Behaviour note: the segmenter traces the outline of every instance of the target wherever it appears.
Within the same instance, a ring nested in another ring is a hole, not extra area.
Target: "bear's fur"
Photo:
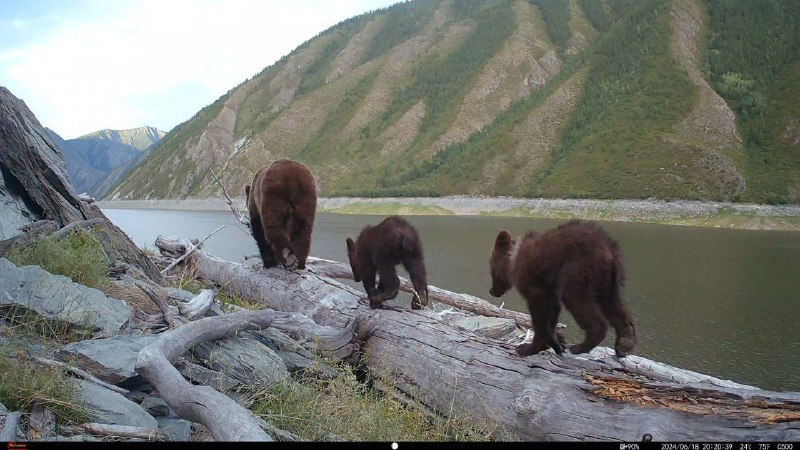
[[[251,185],[244,186],[250,218],[251,229],[258,246],[264,267],[268,268],[276,266],[280,263],[282,267],[304,269],[311,242],[311,236],[315,218],[317,196],[315,179],[309,169],[304,165],[298,162],[282,159],[261,168],[255,174]]]
[[[412,301],[412,309],[420,309],[428,303],[428,293],[422,245],[415,228],[405,220],[396,216],[387,218],[375,226],[366,226],[361,232],[355,242],[350,238],[346,239],[348,255],[355,282],[362,281],[370,302],[370,308],[378,308],[384,301],[396,298],[400,285],[395,267],[399,262],[403,264],[418,295]],[[376,289],[376,272],[381,277]]]
[[[632,317],[620,298],[620,292],[624,279],[621,252],[617,243],[596,225],[579,221],[571,221],[542,234],[528,232],[519,242],[504,230],[498,233],[490,259],[492,283],[490,294],[498,298],[514,287],[524,297],[531,315],[534,332],[533,342],[519,345],[516,350],[522,356],[534,354],[551,347],[560,355],[564,350],[555,333],[555,327],[563,304],[586,334],[583,342],[570,346],[572,354],[589,352],[605,338],[609,323],[615,328],[617,337],[615,345],[616,354],[621,357],[627,356],[635,347],[636,335]]]

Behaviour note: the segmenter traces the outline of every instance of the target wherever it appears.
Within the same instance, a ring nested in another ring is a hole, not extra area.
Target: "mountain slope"
[[[171,131],[144,161],[110,195],[115,198],[164,198],[220,196],[220,191],[208,169],[213,168],[230,192],[239,193],[258,167],[285,156],[310,165],[324,195],[420,195],[473,194],[559,197],[639,198],[643,197],[791,202],[800,200],[800,118],[797,97],[800,8],[789,0],[771,0],[769,9],[715,0],[417,0],[355,17],[324,31]],[[752,27],[772,27],[775,33],[754,33]]]
[[[115,185],[139,162],[143,160],[144,152],[163,137],[165,133],[152,127],[142,127],[128,130],[102,130],[73,139],[65,140],[52,130],[47,129],[48,134],[59,146],[63,153],[71,183],[77,192],[86,192],[97,197],[102,197],[109,189]]]

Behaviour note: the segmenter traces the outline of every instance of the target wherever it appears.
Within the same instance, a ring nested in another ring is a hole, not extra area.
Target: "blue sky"
[[[125,129],[148,125],[168,131],[243,81],[251,77],[323,30],[347,18],[391,5],[399,0],[142,0],[0,0],[0,83],[25,102],[42,124],[68,139],[102,129]]]

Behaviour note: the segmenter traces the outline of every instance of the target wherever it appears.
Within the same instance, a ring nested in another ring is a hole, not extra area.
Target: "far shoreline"
[[[667,201],[650,199],[644,200],[550,199],[534,199],[503,197],[448,196],[444,197],[407,197],[385,198],[347,197],[318,198],[318,211],[327,213],[373,215],[480,215],[636,222],[756,230],[775,230],[800,231],[800,205],[771,205],[717,202],[705,202],[681,200]],[[130,200],[107,200],[96,202],[101,208],[116,209],[155,209],[201,211],[226,211],[230,209],[224,198],[192,199]],[[234,199],[240,209],[245,210],[244,197]]]

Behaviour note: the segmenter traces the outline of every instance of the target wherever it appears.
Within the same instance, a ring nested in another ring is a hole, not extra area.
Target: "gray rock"
[[[119,384],[139,377],[134,368],[140,350],[154,341],[157,337],[153,335],[133,336],[124,336],[120,335],[108,338],[82,341],[71,344],[56,352],[56,357],[62,361],[75,364],[104,381],[114,384]]]
[[[4,415],[8,414],[8,411],[6,407],[1,402],[0,405],[0,415]]]
[[[77,380],[78,387],[77,392],[78,400],[83,402],[89,410],[93,421],[99,423],[125,425],[150,428],[156,428],[158,423],[145,409],[118,393],[112,391],[90,382],[82,380]]]
[[[4,201],[3,213],[18,208],[17,216],[22,216],[32,221],[46,217],[64,224],[84,219],[83,211],[74,191],[70,185],[63,157],[59,149],[23,101],[17,98],[4,87],[0,86],[0,157],[0,166],[3,170],[0,176],[4,179],[2,196]],[[24,201],[25,207],[15,206],[9,202],[19,205]],[[15,221],[21,220],[16,216]]]
[[[163,399],[156,397],[147,397],[142,400],[141,406],[150,414],[155,417],[164,416],[168,416],[170,413],[170,408]]]
[[[28,266],[18,267],[7,259],[0,257],[0,308],[7,310],[16,307],[21,309],[34,311],[46,319],[69,323],[79,328],[94,332],[99,331],[99,336],[108,336],[116,334],[132,318],[132,309],[122,301],[107,297],[101,291],[78,284],[63,276],[50,274],[37,266]]]
[[[211,342],[206,342],[199,344],[192,349],[192,354],[207,367],[233,378],[246,385],[254,385],[271,386],[289,378],[289,372],[282,359],[268,347],[255,339],[242,337],[232,337]]]
[[[37,217],[28,205],[27,206],[21,197],[12,195],[9,188],[6,184],[4,177],[0,175],[0,241],[22,234],[22,227],[32,222]]]
[[[169,417],[157,417],[158,425],[165,433],[169,441],[180,441],[182,442],[189,441],[192,433],[192,422],[173,416]]]
[[[516,325],[513,319],[479,316],[470,316],[452,321],[453,324],[461,328],[466,329],[483,336],[498,339],[511,333],[516,329]]]

